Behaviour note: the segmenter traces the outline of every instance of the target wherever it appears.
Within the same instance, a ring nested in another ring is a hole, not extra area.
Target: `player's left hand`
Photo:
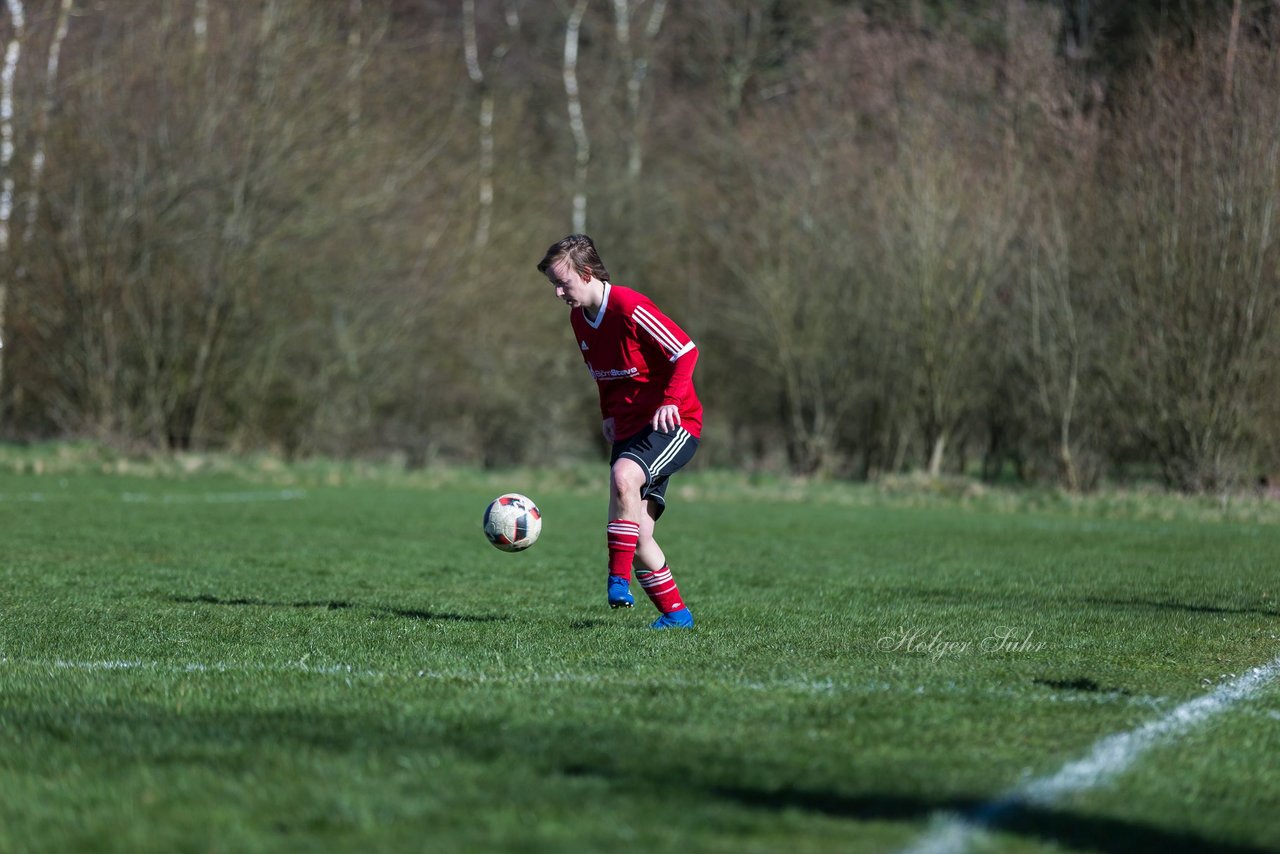
[[[655,413],[650,423],[654,430],[663,433],[670,432],[680,425],[681,421],[678,407],[672,404],[668,404],[660,407]]]

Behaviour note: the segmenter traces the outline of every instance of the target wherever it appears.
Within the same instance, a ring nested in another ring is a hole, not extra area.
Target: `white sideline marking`
[[[127,503],[150,503],[154,502],[166,504],[211,503],[247,503],[265,501],[286,501],[304,498],[307,493],[302,489],[285,489],[277,491],[256,491],[197,493],[188,494],[178,493],[165,493],[157,496],[146,493],[121,493],[120,498]]]
[[[128,503],[190,504],[201,503],[244,503],[299,500],[306,497],[306,491],[301,489],[285,489],[276,491],[252,491],[197,493],[167,493],[157,494],[125,492],[118,495],[119,500]],[[20,494],[16,493],[8,494],[0,493],[0,502],[13,502],[46,503],[50,501],[74,497],[69,494],[35,492]]]
[[[997,828],[1002,816],[1011,810],[1024,805],[1049,806],[1063,796],[1093,788],[1109,781],[1124,771],[1146,752],[1164,741],[1176,739],[1194,727],[1245,699],[1280,675],[1279,656],[1268,664],[1258,667],[1202,696],[1179,705],[1163,717],[1128,731],[1108,736],[1095,743],[1087,756],[1067,763],[1055,773],[1030,780],[965,815],[942,813],[934,817],[932,830],[902,851],[908,854],[954,854],[965,851],[976,835],[987,829]]]
[[[1043,692],[1015,687],[975,688],[951,681],[931,685],[895,684],[885,681],[858,683],[838,683],[828,679],[789,679],[773,681],[710,677],[695,680],[658,676],[649,678],[566,672],[493,672],[462,670],[407,669],[402,671],[387,671],[344,664],[318,665],[303,661],[271,664],[246,662],[166,662],[131,659],[85,661],[16,659],[0,656],[0,666],[18,666],[52,670],[71,670],[83,672],[142,671],[179,674],[200,673],[296,673],[379,679],[419,679],[487,684],[529,685],[544,684],[590,684],[638,688],[671,687],[686,689],[704,688],[739,689],[756,692],[790,691],[805,694],[827,694],[849,696],[903,693],[919,696],[931,695],[988,697],[993,695],[1055,703],[1081,703],[1099,705],[1118,703],[1158,708],[1168,704],[1169,698],[1111,692],[1098,694]]]

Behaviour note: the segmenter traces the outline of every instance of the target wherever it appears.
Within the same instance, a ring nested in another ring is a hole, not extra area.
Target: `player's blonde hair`
[[[610,276],[591,238],[584,234],[572,234],[551,245],[537,267],[539,272],[546,275],[549,269],[562,258],[567,258],[579,275],[589,269],[592,277],[600,281],[610,282]]]

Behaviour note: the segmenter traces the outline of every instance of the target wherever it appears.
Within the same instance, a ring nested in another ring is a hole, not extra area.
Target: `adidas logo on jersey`
[[[581,350],[585,351],[589,350],[588,344],[584,340],[580,342],[580,344]]]

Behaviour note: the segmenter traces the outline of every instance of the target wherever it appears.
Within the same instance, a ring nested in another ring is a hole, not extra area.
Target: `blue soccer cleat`
[[[694,620],[692,615],[688,608],[680,608],[682,609],[669,613],[665,613],[650,625],[652,629],[661,630],[675,628],[694,628]]]
[[[607,592],[608,603],[611,608],[630,608],[634,606],[634,598],[629,589],[629,579],[613,574],[608,575]]]

